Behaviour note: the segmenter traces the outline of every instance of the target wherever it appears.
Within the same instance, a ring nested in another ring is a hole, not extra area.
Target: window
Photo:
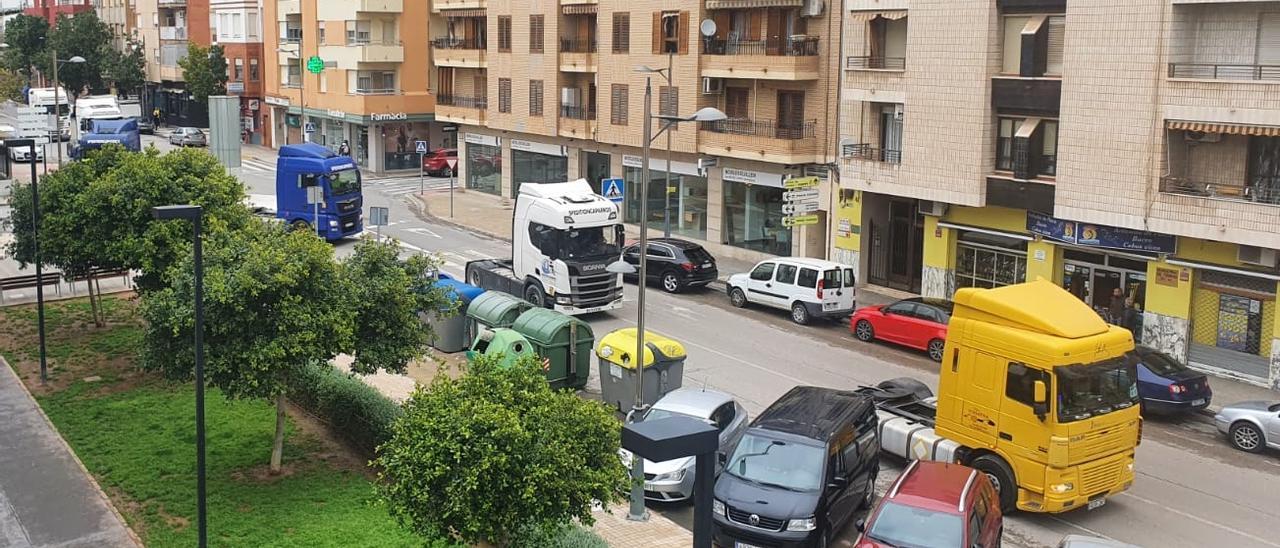
[[[259,14],[255,11],[250,11],[246,19],[247,27],[247,38],[251,41],[256,41],[259,37],[260,33],[259,24]]]
[[[502,52],[511,52],[512,37],[511,16],[498,16],[498,50]]]
[[[1021,33],[1031,19],[1027,16],[1009,16],[1004,18],[1004,26],[1002,36],[1003,43],[1002,48],[1003,55],[1002,74],[1020,74],[1022,47]]]
[[[612,49],[613,53],[629,53],[630,45],[629,46],[630,24],[629,13],[624,12],[622,13],[612,13]]]
[[[1003,17],[1002,50],[1003,61],[1001,71],[1005,74],[1026,76],[1061,75],[1063,54],[1065,39],[1065,15],[1022,15]],[[1025,72],[1022,67],[1025,55],[1032,55],[1035,61]],[[1039,39],[1028,42],[1028,46],[1024,47],[1023,37],[1035,36]],[[1043,51],[1036,51],[1040,44],[1044,44]]]
[[[555,245],[556,241],[555,230],[548,226],[537,223],[530,223],[529,230],[530,243],[544,255],[553,257],[559,255]]]
[[[687,54],[687,47],[689,12],[685,11],[666,11],[653,13],[653,54]]]
[[[787,284],[794,284],[795,282],[797,271],[798,270],[796,266],[788,264],[779,264],[777,271],[775,281]]]
[[[712,414],[710,418],[715,425],[717,429],[722,431],[730,425],[736,416],[736,410],[734,402],[730,402],[724,404],[716,409]]]
[[[884,313],[889,314],[893,314],[907,316],[914,316],[916,307],[916,303],[909,301],[900,301],[889,306],[884,309]]]
[[[542,53],[544,48],[544,15],[540,14],[530,15],[530,31],[529,53]]]
[[[879,16],[868,23],[869,53],[865,68],[874,69],[888,69],[901,70],[905,69],[905,64],[907,33],[907,18],[891,19]]]
[[[957,249],[956,288],[970,287],[993,288],[1020,283],[1025,280],[1027,261],[1025,250],[1009,250],[961,242]]]
[[[232,13],[232,34],[234,38],[239,38],[243,37],[244,30],[243,13]]]
[[[623,126],[627,125],[628,95],[628,86],[625,84],[612,84],[611,91],[611,123],[614,125],[619,125]]]
[[[667,86],[661,86],[659,89],[659,114],[669,116],[679,116],[679,87]],[[677,124],[671,124],[667,131],[675,132],[680,125]]]
[[[366,44],[370,43],[371,37],[371,21],[346,21],[346,38],[347,44]]]
[[[1056,151],[1058,132],[1057,121],[1034,118],[1003,118],[999,118],[996,165],[996,169],[1014,172],[1014,178],[1028,179],[1038,176],[1054,176],[1056,172]]]
[[[777,263],[767,262],[769,263],[763,263],[757,266],[751,273],[750,278],[757,281],[767,281],[771,279]]]
[[[255,82],[259,80],[259,60],[255,58],[249,60],[249,80]]]
[[[943,318],[942,314],[936,309],[930,306],[922,305],[917,305],[915,315],[920,319],[936,323],[946,323]]]
[[[499,100],[498,109],[500,113],[511,113],[511,80],[508,78],[499,78],[498,86],[499,94]]]
[[[890,163],[901,163],[901,157],[903,133],[904,105],[900,104],[883,105],[881,112],[881,155],[879,160]]]
[[[816,288],[817,278],[818,271],[812,269],[804,268],[800,270],[798,278],[797,285],[807,288]]]
[[[652,257],[665,258],[673,258],[674,256],[672,252],[666,247],[650,244],[648,247],[648,255]]]
[[[529,83],[529,116],[543,116],[543,80],[531,80]]]
[[[244,81],[244,59],[240,58],[235,58],[233,64],[234,70],[232,78],[233,81]]]
[[[1009,363],[1006,384],[1006,397],[1029,406],[1034,406],[1034,382],[1042,380],[1048,388],[1050,380],[1047,372],[1036,370],[1019,363]]]

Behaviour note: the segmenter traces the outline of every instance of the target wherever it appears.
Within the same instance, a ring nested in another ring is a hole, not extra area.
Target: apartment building
[[[262,103],[263,93],[263,45],[262,16],[258,0],[210,0],[210,19],[213,43],[222,46],[228,69],[227,94],[240,96],[241,124],[245,142],[262,145],[264,135],[263,128],[267,127],[265,109]]]
[[[46,19],[52,27],[58,17],[64,15],[69,16],[83,12],[91,11],[95,8],[93,0],[33,0],[22,3],[27,7],[23,10],[25,14]]]
[[[844,21],[844,79],[841,87],[839,203],[832,217],[833,257],[858,266],[863,281],[945,298],[961,287],[991,287],[1041,278],[1060,284],[1110,318],[1132,298],[1140,320],[1127,322],[1138,340],[1198,367],[1280,389],[1280,325],[1275,322],[1280,202],[1280,1],[1134,0],[1120,5],[1102,0],[847,0]]]
[[[826,255],[828,207],[818,212],[820,224],[793,228],[784,225],[784,180],[813,173],[828,181],[835,158],[840,14],[820,0],[561,0],[557,2],[523,2],[488,0],[441,0],[433,2],[430,28],[438,119],[459,125],[460,175],[468,189],[514,198],[521,183],[587,178],[601,192],[604,179],[625,180],[624,217],[628,223],[640,222],[641,200],[648,200],[649,227],[702,243],[718,255],[752,260],[773,255]],[[661,122],[655,119],[649,194],[641,196],[645,87],[650,85],[652,114],[688,117],[702,107],[718,107],[729,119],[718,122],[676,124],[660,136]],[[823,204],[832,203],[829,182],[822,188]]]
[[[415,141],[427,141],[430,149],[452,146],[453,135],[443,132],[434,115],[435,97],[428,92],[429,55],[427,3],[401,0],[263,0],[266,31],[265,88],[269,145],[275,146],[307,140],[336,149],[346,140],[358,165],[374,173],[402,170],[419,170]],[[312,59],[321,70],[318,74],[307,67]]]
[[[186,90],[182,72],[178,62],[186,56],[189,42],[207,47],[213,43],[210,15],[210,0],[135,0],[135,30],[147,51],[146,80],[140,105],[145,113],[160,108],[166,124],[203,127],[208,125],[207,105],[195,104]]]

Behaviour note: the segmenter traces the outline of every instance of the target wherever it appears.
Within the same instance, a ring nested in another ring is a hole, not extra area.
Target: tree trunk
[[[282,392],[276,396],[276,426],[273,447],[270,464],[270,473],[277,474],[281,472],[281,464],[286,417],[285,408],[286,403],[285,394]]]
[[[103,327],[104,323],[100,316],[98,302],[95,297],[94,284],[92,279],[87,280],[88,295],[91,306],[91,312],[95,327]]]

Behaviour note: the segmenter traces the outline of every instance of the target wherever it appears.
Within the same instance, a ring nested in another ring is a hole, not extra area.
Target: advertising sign
[[[1053,240],[1086,246],[1123,250],[1160,253],[1174,253],[1176,246],[1176,236],[1159,234],[1117,227],[1077,222],[1064,220],[1032,211],[1028,211],[1026,219],[1026,230]]]

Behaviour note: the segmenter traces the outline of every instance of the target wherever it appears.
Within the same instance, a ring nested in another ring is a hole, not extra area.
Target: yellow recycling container
[[[609,333],[602,338],[597,346],[598,368],[603,401],[623,412],[629,411],[635,404],[637,382],[641,382],[642,400],[645,405],[652,405],[665,394],[681,387],[684,363],[686,356],[684,347],[677,341],[646,329],[642,373],[637,371],[636,362],[633,358],[636,351],[637,328],[623,328]]]

